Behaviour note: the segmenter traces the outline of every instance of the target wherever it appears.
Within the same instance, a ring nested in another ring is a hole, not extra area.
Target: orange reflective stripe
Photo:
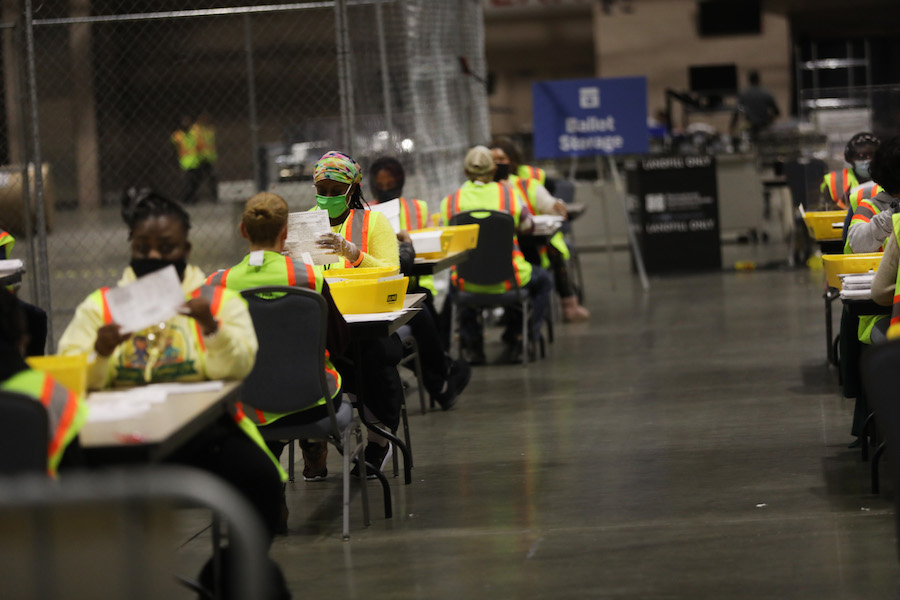
[[[425,227],[425,217],[421,209],[419,201],[414,199],[413,203],[416,215],[415,222],[417,226],[417,229],[421,229]]]
[[[500,193],[499,204],[499,210],[502,212],[510,212],[507,208],[509,190],[502,184],[498,184],[499,189]]]
[[[222,298],[224,291],[224,287],[215,287],[214,289],[212,302],[211,300],[210,305],[210,311],[214,317],[216,316],[221,306]]]
[[[454,195],[454,214],[456,214],[460,213],[460,202],[461,190],[457,190]]]
[[[349,215],[345,221],[344,236],[348,241],[352,241],[353,228],[353,224],[355,214],[355,210],[351,210]]]
[[[525,179],[520,178],[517,182],[517,184],[525,200],[527,206],[532,215],[536,214],[535,209],[528,194],[528,191]]]
[[[239,422],[245,418],[246,418],[243,408],[242,402],[236,402],[234,405],[234,412],[232,417],[235,422]]]
[[[829,190],[834,201],[837,201],[837,180],[836,182],[837,172],[831,172],[830,175]]]
[[[258,409],[254,409],[257,418],[258,424],[263,425],[267,423],[267,421],[263,412],[264,411],[262,411]]]
[[[307,274],[308,288],[317,291],[316,280],[316,276],[315,271],[312,265],[305,264]]]
[[[842,193],[846,193],[850,186],[849,170],[845,168],[842,172]]]
[[[55,430],[52,435],[48,449],[48,455],[53,456],[58,452],[64,441],[66,433],[70,429],[75,416],[77,404],[77,397],[75,393],[66,389],[66,399],[62,414],[61,414]],[[53,393],[54,385],[53,379],[45,375],[44,390],[42,397],[42,403],[49,408],[49,403]]]
[[[412,229],[410,226],[410,216],[408,202],[406,199],[401,197],[400,199],[401,215],[401,229]],[[407,226],[403,227],[404,223]]]
[[[108,303],[106,296],[107,293],[110,288],[108,287],[100,288],[101,304],[103,319],[104,324],[108,324],[112,323],[112,318]]]
[[[45,408],[49,408],[52,397],[54,386],[54,382],[52,378],[44,374],[44,377],[40,399],[42,404]]]
[[[363,220],[361,246],[361,254],[368,251],[369,224],[369,220],[371,215],[371,211],[363,211]]]
[[[287,273],[287,284],[294,287],[296,279],[295,275],[293,262],[290,256],[285,256],[285,262]]]

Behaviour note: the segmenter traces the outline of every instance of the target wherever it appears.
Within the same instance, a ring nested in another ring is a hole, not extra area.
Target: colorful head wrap
[[[314,171],[314,181],[318,182],[325,179],[328,179],[352,185],[361,181],[362,177],[360,165],[352,158],[342,153],[335,151],[330,151],[325,154],[317,161]]]

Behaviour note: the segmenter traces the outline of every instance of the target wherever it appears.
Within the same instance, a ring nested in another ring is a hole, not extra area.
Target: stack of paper
[[[15,274],[23,271],[24,267],[23,261],[19,259],[10,259],[6,260],[0,260],[0,277]]]
[[[871,270],[867,273],[845,274],[838,274],[842,281],[842,286],[840,294],[842,299],[871,299],[871,287],[875,272]]]
[[[441,244],[441,237],[443,232],[440,230],[431,230],[427,231],[420,231],[410,232],[410,237],[415,248],[417,254],[439,253],[442,249]]]
[[[533,233],[535,235],[552,235],[561,228],[564,218],[558,215],[533,215],[532,219],[535,225]]]

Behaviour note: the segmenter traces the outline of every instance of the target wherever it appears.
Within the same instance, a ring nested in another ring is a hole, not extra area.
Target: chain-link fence
[[[477,0],[358,0],[257,4],[232,0],[216,8],[182,0],[57,1],[3,0],[2,31],[5,145],[0,145],[0,159],[9,166],[0,169],[0,225],[19,238],[13,257],[25,259],[28,272],[21,295],[51,310],[53,338],[58,338],[80,300],[99,286],[115,284],[129,258],[126,229],[120,215],[122,194],[130,187],[149,187],[187,204],[193,220],[191,261],[207,271],[235,264],[247,250],[236,229],[242,203],[256,190],[269,189],[285,197],[294,211],[314,205],[311,172],[315,160],[328,149],[341,149],[353,155],[365,169],[378,155],[398,156],[408,172],[405,194],[427,200],[433,208],[461,182],[464,150],[489,136],[481,5]],[[214,153],[198,168],[183,169],[177,151],[178,132],[199,126]],[[39,161],[45,166],[39,174],[22,166]]]

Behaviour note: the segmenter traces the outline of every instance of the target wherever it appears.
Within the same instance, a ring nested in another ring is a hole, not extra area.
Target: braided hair
[[[123,198],[122,216],[129,229],[128,239],[131,239],[137,225],[149,219],[164,216],[171,217],[180,222],[186,235],[191,228],[190,217],[180,204],[165,197],[148,188],[129,188]]]

